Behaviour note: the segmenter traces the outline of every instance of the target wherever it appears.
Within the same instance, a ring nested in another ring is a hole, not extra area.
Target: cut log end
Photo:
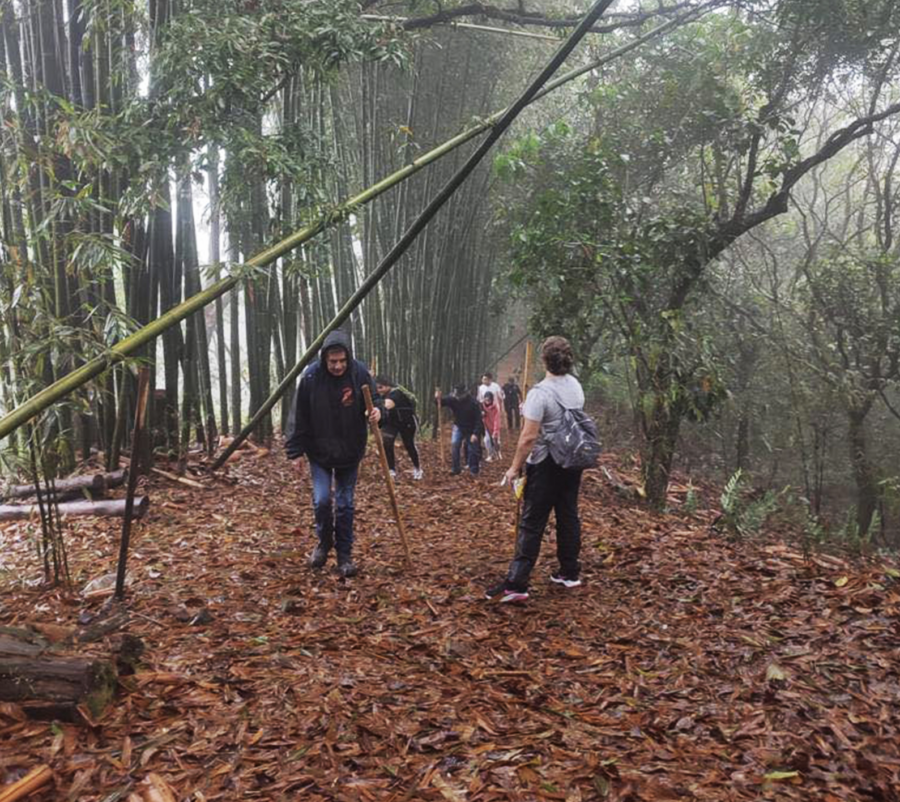
[[[77,657],[59,657],[47,655],[34,659],[0,657],[0,700],[19,703],[31,718],[58,718],[72,721],[77,720],[77,708],[83,705],[93,718],[99,718],[114,696],[117,679],[115,667],[108,661]]]

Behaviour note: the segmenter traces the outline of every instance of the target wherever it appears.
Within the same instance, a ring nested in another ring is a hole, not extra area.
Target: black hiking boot
[[[350,556],[338,555],[338,564],[336,570],[340,577],[345,579],[353,577],[357,575],[358,569]]]
[[[320,541],[315,548],[309,558],[309,566],[313,569],[317,570],[322,568],[327,561],[329,553],[332,547],[332,544]]]

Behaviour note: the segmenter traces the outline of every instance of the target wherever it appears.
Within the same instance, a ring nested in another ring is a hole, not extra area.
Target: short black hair
[[[468,387],[464,384],[457,384],[454,388],[454,392],[459,396],[464,396],[469,394]]]
[[[396,385],[391,379],[384,375],[376,376],[374,380],[376,385],[380,385],[384,386],[395,387]]]
[[[485,377],[486,377],[492,381],[494,377],[492,373],[488,371],[486,371],[482,374],[484,378]]]

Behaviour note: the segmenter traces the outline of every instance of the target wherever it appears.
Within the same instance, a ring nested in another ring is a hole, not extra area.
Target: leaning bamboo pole
[[[533,99],[552,74],[564,61],[587,31],[588,20],[597,20],[614,0],[597,0],[576,29],[571,33],[538,75],[496,123],[486,137],[419,214],[392,248],[324,328],[320,334],[240,433],[210,467],[211,471],[217,470],[251,433],[255,427],[269,412],[319,350],[327,334],[339,327],[397,262],[411,244],[471,173],[519,114]]]
[[[105,354],[96,357],[37,393],[0,420],[0,440],[56,401],[64,397],[112,366],[122,361],[172,327],[237,286],[245,276],[252,274],[329,228],[345,220],[359,208],[467,142],[496,127],[508,112],[508,108],[495,113],[416,159],[409,164],[325,213],[312,223],[249,259],[234,273],[191,297],[111,347]],[[530,97],[526,105],[535,102],[566,83],[601,67],[673,29],[689,22],[722,4],[724,0],[711,0],[702,6],[677,17],[582,67],[564,74]]]

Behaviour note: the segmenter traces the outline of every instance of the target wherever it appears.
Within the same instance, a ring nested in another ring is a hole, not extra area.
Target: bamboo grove
[[[448,2],[433,10],[415,2],[270,0],[3,0],[0,4],[0,236],[0,433],[4,473],[26,472],[36,442],[48,474],[60,474],[94,451],[114,466],[130,432],[137,365],[152,364],[151,420],[154,448],[183,463],[190,447],[215,451],[221,433],[268,439],[285,425],[293,380],[323,333],[346,315],[357,355],[426,399],[434,387],[474,379],[526,333],[566,332],[582,356],[583,376],[609,409],[624,409],[612,431],[634,430],[648,502],[662,508],[675,459],[693,460],[685,438],[727,477],[754,468],[770,486],[783,476],[797,491],[815,530],[829,484],[852,483],[857,531],[895,516],[896,477],[879,464],[866,428],[888,433],[897,409],[898,366],[894,221],[900,13],[889,0],[860,5],[846,0],[766,0],[615,3],[558,76],[537,94],[493,159],[480,164],[420,233],[396,250],[456,172],[492,135],[507,109],[590,5],[570,0],[506,8]],[[825,397],[844,417],[845,439],[816,417]],[[866,276],[884,291],[870,298]]]
[[[417,162],[417,130],[441,140],[463,120],[485,118],[501,99],[492,76],[503,68],[504,48],[489,53],[459,40],[373,45],[371,53],[352,53],[336,79],[333,68],[295,66],[248,116],[220,113],[234,101],[213,65],[195,77],[195,93],[171,84],[170,70],[183,65],[172,55],[187,33],[180,20],[205,9],[152,3],[145,20],[131,4],[8,4],[4,8],[4,41],[13,91],[7,102],[12,168],[4,210],[20,245],[10,244],[7,266],[10,324],[4,334],[5,408],[80,367],[64,337],[77,333],[79,360],[102,363],[114,343],[201,292],[194,190],[204,177],[208,199],[208,253],[212,275],[222,270],[220,247],[224,223],[231,266],[259,251],[266,240],[307,224],[290,244],[310,241],[326,221],[335,223],[328,235],[285,257],[275,270],[256,275],[249,271],[218,283],[212,314],[187,316],[185,328],[169,324],[141,338],[132,355],[153,358],[152,338],[162,331],[162,389],[154,395],[168,448],[183,455],[193,434],[212,449],[217,430],[239,429],[243,411],[259,409],[271,388],[271,366],[279,380],[372,265],[456,164],[449,159],[384,202],[371,204],[356,215],[334,211],[353,183],[378,187],[378,176],[404,174],[403,163]],[[352,321],[360,353],[419,388],[477,371],[498,328],[496,316],[484,314],[477,301],[490,300],[496,245],[483,224],[487,169],[453,198],[454,209],[418,240],[404,267]],[[124,433],[132,384],[128,368],[111,371],[47,415],[44,436],[65,463],[99,446],[114,462]],[[143,138],[129,155],[111,138],[137,123]],[[30,169],[20,156],[46,142],[46,166]],[[435,159],[488,127],[481,122],[433,153]],[[29,172],[28,214],[21,215],[21,171]],[[41,69],[62,79],[50,87],[40,86]],[[197,114],[197,96],[212,108],[208,121]],[[486,88],[459,93],[458,86],[476,87],[479,76]],[[179,120],[187,120],[186,137],[173,130]],[[263,136],[263,126],[275,126],[279,137]],[[264,418],[259,436],[271,434],[271,422]],[[246,371],[249,405],[241,391]],[[213,37],[206,47],[229,46]],[[28,138],[43,125],[44,138]],[[41,42],[54,52],[43,59]],[[146,133],[162,126],[162,138]]]

